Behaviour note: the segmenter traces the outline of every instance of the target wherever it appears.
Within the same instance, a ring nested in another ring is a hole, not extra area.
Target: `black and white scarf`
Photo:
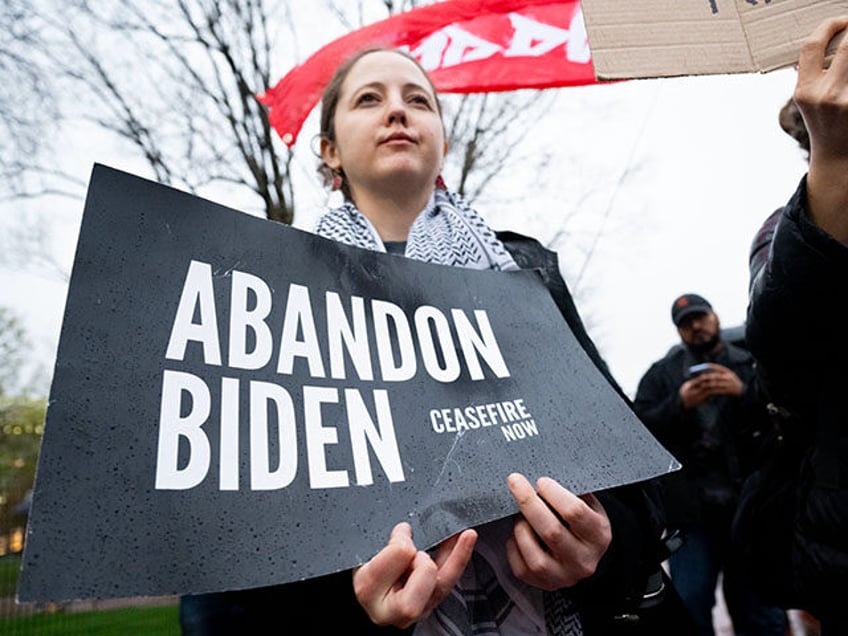
[[[426,209],[414,220],[406,242],[405,256],[423,262],[479,269],[512,270],[519,269],[510,255],[495,233],[471,207],[458,194],[437,188]],[[319,218],[315,231],[318,235],[357,247],[385,252],[384,244],[373,225],[350,201]]]

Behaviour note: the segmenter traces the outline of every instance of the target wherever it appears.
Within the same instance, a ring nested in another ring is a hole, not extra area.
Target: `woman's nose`
[[[394,97],[388,100],[386,117],[388,125],[399,123],[403,125],[407,125],[408,119],[407,107],[405,103],[401,98]]]

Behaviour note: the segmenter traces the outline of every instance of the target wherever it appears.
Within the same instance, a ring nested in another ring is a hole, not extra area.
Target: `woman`
[[[843,38],[830,62],[828,58],[828,44],[848,27],[848,16],[824,21],[802,45],[794,98],[809,137],[808,156],[809,170],[788,204],[771,217],[753,243],[751,256],[752,282],[745,335],[774,401],[787,410],[814,447],[806,466],[812,484],[804,491],[791,559],[797,606],[811,611],[821,622],[822,636],[848,633],[844,604],[848,567],[848,427],[843,398],[848,381],[848,340],[845,336],[848,278],[848,69],[848,38]]]
[[[656,525],[651,524],[642,491],[637,488],[577,496],[546,476],[532,484],[521,474],[511,474],[506,482],[520,510],[520,515],[464,531],[442,543],[432,554],[416,548],[409,524],[399,523],[391,532],[386,547],[352,574],[355,598],[375,625],[414,628],[416,634],[457,633],[547,633],[556,634],[609,633],[611,623],[599,624],[621,609],[627,598],[641,597],[650,565],[658,564]],[[415,60],[395,50],[370,50],[359,53],[340,68],[323,95],[321,120],[321,169],[334,188],[343,191],[345,204],[319,219],[316,233],[363,248],[401,253],[409,257],[440,264],[500,270],[534,267],[544,269],[546,281],[574,333],[601,369],[607,371],[584,330],[556,266],[556,256],[531,239],[513,234],[496,234],[459,196],[444,189],[440,176],[447,147],[439,103],[433,84]]]
[[[401,631],[418,634],[527,634],[672,635],[692,633],[674,591],[663,587],[661,525],[644,490],[636,485],[579,497],[545,476],[532,485],[522,474],[512,474],[506,482],[522,514],[461,532],[430,552],[417,549],[407,522],[393,527],[384,548],[360,568],[279,586],[184,598],[181,617],[184,634],[265,633],[271,624],[275,633],[320,634],[383,634]],[[430,79],[414,59],[397,51],[371,50],[358,53],[340,68],[323,93],[321,121],[321,170],[327,181],[344,194],[345,204],[318,220],[317,234],[363,248],[394,252],[431,263],[497,270],[537,268],[570,328],[595,363],[620,393],[585,330],[558,270],[557,257],[534,240],[512,233],[495,233],[459,196],[444,189],[439,176],[447,149],[439,102]]]

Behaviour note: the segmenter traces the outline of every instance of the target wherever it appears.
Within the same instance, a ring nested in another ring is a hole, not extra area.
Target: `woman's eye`
[[[356,104],[363,104],[372,103],[378,101],[377,95],[373,93],[363,93],[356,99]]]
[[[414,95],[411,97],[411,101],[416,104],[425,106],[430,108],[430,101],[428,97],[424,95]]]

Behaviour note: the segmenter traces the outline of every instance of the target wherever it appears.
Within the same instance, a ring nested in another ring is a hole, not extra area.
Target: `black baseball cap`
[[[672,320],[675,326],[679,326],[684,317],[693,313],[704,313],[712,311],[712,307],[708,301],[697,294],[689,293],[680,296],[674,300],[671,309],[671,314]]]

